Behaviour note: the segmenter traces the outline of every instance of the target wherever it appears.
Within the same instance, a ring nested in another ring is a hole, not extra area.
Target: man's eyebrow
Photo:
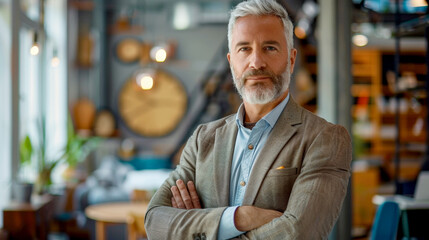
[[[249,45],[250,43],[246,41],[240,41],[242,42],[238,42],[235,46],[235,48],[243,46]]]
[[[272,45],[280,46],[280,43],[279,42],[274,40],[269,40],[271,41],[266,41],[262,42],[265,44]]]

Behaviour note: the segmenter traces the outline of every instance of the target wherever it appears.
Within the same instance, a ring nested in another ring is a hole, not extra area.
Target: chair
[[[145,231],[144,222],[144,215],[140,215],[133,213],[129,213],[128,216],[127,220],[128,238],[130,240],[134,240],[142,238],[147,238],[146,229]],[[148,203],[150,200],[150,194],[147,190],[134,189],[131,195],[131,201],[136,202],[143,202]]]
[[[134,189],[131,194],[131,198],[130,196],[131,201],[136,202],[144,202],[149,203],[150,199],[150,194],[147,190],[135,189]]]
[[[384,202],[378,207],[374,221],[371,231],[371,235],[370,240],[395,240],[397,234],[398,226],[400,215],[400,211],[398,203],[390,201]]]
[[[129,213],[127,220],[128,238],[130,240],[134,240],[142,238],[147,238],[146,229],[145,231],[144,222],[144,215],[138,215],[133,213]]]

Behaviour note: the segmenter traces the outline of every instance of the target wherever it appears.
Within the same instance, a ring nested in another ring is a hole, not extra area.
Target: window
[[[66,58],[67,44],[66,28],[67,0],[46,0],[45,22],[47,39],[45,44],[46,56],[44,68],[45,68],[45,82],[44,93],[45,97],[44,101],[46,122],[47,126],[51,126],[47,130],[47,142],[49,145],[49,150],[48,154],[53,157],[58,157],[58,155],[63,149],[66,143],[67,137],[67,122],[68,118],[67,91],[67,75],[66,71],[67,63]],[[61,173],[61,165],[54,170],[52,177],[54,182],[58,182],[62,181]]]
[[[9,114],[4,113],[11,113],[11,91],[10,58],[4,57],[0,57],[0,81],[0,110],[3,114],[0,114],[0,138],[0,187],[0,208],[2,208],[7,202],[10,196],[11,172],[11,119]],[[11,42],[11,25],[9,20],[10,18],[10,2],[4,0],[0,2],[0,51],[3,56],[10,56]],[[0,226],[4,225],[3,224],[1,217],[0,218]]]
[[[30,54],[30,50],[33,44],[35,34],[38,34],[33,30],[28,28],[22,27],[19,33],[19,111],[19,128],[20,140],[24,138],[24,136],[29,135],[33,145],[39,145],[40,133],[42,121],[42,94],[43,85],[41,73],[42,59],[42,53],[35,55]],[[36,165],[24,172],[24,174],[21,172],[20,178],[29,181],[34,181],[36,178]],[[38,42],[41,51],[43,44],[39,38]]]
[[[0,184],[5,187],[0,187],[0,209],[9,203],[12,178],[16,175],[15,171],[17,159],[12,159],[13,146],[19,146],[19,139],[29,133],[35,145],[40,138],[42,118],[46,119],[47,128],[46,137],[50,155],[59,154],[66,141],[67,109],[66,41],[66,0],[45,0],[45,23],[43,29],[39,27],[39,0],[0,0],[0,47],[0,51],[4,57],[0,58],[0,111],[6,114],[0,114]],[[40,54],[31,56],[30,50],[37,30],[37,39],[40,46]],[[18,59],[18,77],[11,70],[11,56]],[[19,82],[19,97],[13,97],[11,90],[15,81]],[[13,119],[12,112],[17,110],[12,108],[13,103],[19,104],[19,121]],[[13,132],[11,129],[19,129],[19,136],[12,136]],[[12,25],[19,30],[17,34],[13,36]],[[10,51],[17,44],[18,52]],[[18,41],[12,43],[11,38],[15,37]],[[0,215],[0,228],[3,224],[3,220]],[[58,57],[53,65],[52,62],[54,56]],[[18,139],[16,143],[12,139]]]

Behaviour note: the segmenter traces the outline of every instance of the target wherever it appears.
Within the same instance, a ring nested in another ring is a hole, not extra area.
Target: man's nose
[[[250,61],[249,66],[251,69],[262,69],[266,67],[266,63],[262,54],[261,51],[253,51],[250,57]]]

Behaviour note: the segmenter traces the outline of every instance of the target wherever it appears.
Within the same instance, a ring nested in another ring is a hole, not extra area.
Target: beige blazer
[[[330,123],[299,106],[291,98],[278,120],[254,164],[244,197],[243,205],[250,205],[285,212],[282,216],[265,225],[239,236],[242,239],[326,239],[330,232],[339,214],[347,190],[352,154],[351,140],[345,128]],[[232,159],[237,130],[235,115],[227,117],[198,127],[188,141],[181,157],[180,164],[164,183],[151,200],[145,220],[145,226],[150,240],[163,239],[197,239],[204,236],[208,239],[216,239],[221,215],[229,203],[229,185]],[[203,209],[184,210],[171,207],[171,195],[170,188],[177,179],[194,181]]]

